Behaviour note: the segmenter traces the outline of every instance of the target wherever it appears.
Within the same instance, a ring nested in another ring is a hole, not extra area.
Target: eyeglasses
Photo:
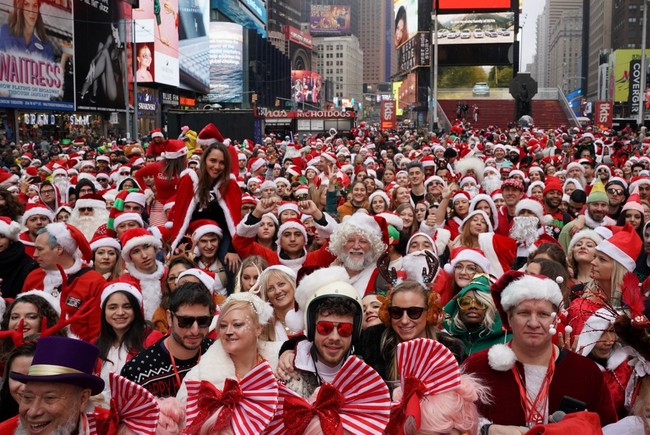
[[[316,330],[320,335],[327,336],[332,333],[332,332],[336,326],[336,328],[339,336],[346,338],[351,336],[354,330],[354,326],[352,323],[344,322],[336,323],[329,321],[320,321],[316,323]]]
[[[212,322],[213,316],[184,316],[173,314],[177,319],[179,327],[184,329],[191,328],[194,324],[196,322],[199,328],[208,328]]]
[[[411,307],[405,308],[394,306],[388,307],[388,311],[392,319],[397,320],[401,319],[405,311],[410,319],[415,320],[419,319],[422,315],[426,309],[422,307]]]
[[[41,193],[42,195],[46,195],[53,194],[54,192],[54,190],[42,190]]]
[[[623,190],[613,189],[609,188],[611,189],[607,189],[607,193],[613,195],[620,196],[624,195],[624,191]]]
[[[454,270],[457,272],[461,272],[465,271],[469,273],[470,274],[474,274],[477,272],[477,268],[476,267],[471,265],[467,266],[464,266],[459,264],[454,267]]]
[[[468,310],[472,306],[473,306],[480,310],[484,310],[488,307],[481,301],[469,296],[465,296],[457,299],[457,303],[460,308],[464,310]]]

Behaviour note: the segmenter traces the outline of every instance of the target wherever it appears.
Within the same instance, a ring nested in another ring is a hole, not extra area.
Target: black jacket
[[[38,264],[25,252],[24,245],[19,242],[12,242],[6,250],[0,253],[0,278],[2,281],[0,284],[0,289],[3,298],[15,298],[17,294],[21,292],[24,283],[28,274],[32,271],[38,268]]]

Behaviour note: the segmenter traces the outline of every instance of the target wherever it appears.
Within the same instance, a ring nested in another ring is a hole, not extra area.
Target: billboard
[[[351,23],[350,6],[346,5],[311,5],[309,22],[310,34],[316,35],[351,34]]]
[[[393,82],[392,85],[392,96],[396,103],[396,115],[398,116],[402,116],[403,114],[403,110],[401,107],[399,99],[400,98],[399,91],[403,82],[399,81],[400,82]]]
[[[400,86],[398,90],[399,102],[398,100],[399,108],[403,111],[408,109],[412,105],[416,104],[417,100],[417,73],[409,73],[403,81]]]
[[[73,60],[74,50],[72,4],[65,1],[66,7],[42,2],[16,2],[12,0],[0,0],[0,106],[30,109],[74,110],[74,77]],[[20,28],[23,22],[27,23],[24,29]],[[22,4],[22,8],[13,4]]]
[[[393,29],[394,35],[393,41],[396,48],[401,46],[416,35],[418,30],[418,0],[393,0],[394,25]]]
[[[638,65],[641,59],[641,53],[640,49],[619,49],[614,51],[610,56],[610,71],[613,75],[610,80],[610,84],[613,88],[614,102],[628,102],[631,92],[630,84],[633,79],[633,68]],[[646,50],[646,56],[650,56],[650,50]]]
[[[135,21],[136,55],[137,66],[136,79],[140,77],[145,78],[144,82],[151,81],[172,86],[179,86],[179,30],[177,26],[178,8],[178,0],[166,0],[160,9],[154,8],[153,2],[141,2],[139,9],[133,9],[133,17]],[[151,60],[146,58],[146,48],[150,49],[153,45],[153,50]]]
[[[178,55],[179,67],[179,87],[201,93],[208,93],[210,82],[209,47],[209,37],[208,33],[210,18],[210,0],[178,0],[179,6],[179,51]]]
[[[292,101],[299,103],[305,103],[316,104],[320,103],[321,97],[322,79],[321,75],[316,72],[307,70],[291,70]]]
[[[595,106],[594,123],[599,127],[612,128],[613,114],[613,110],[614,104],[609,101],[596,101]]]
[[[210,22],[209,32],[210,42],[210,87],[208,97],[209,103],[241,103],[243,90],[243,28],[240,24],[225,22]]]
[[[106,0],[90,2],[83,0],[74,0],[74,28],[76,37],[74,47],[76,95],[76,109],[91,110],[125,110],[124,90],[126,56],[125,49],[126,21],[125,12],[121,3]]]
[[[381,118],[380,129],[383,131],[396,128],[396,101],[392,100],[381,101],[381,108],[380,110],[381,114]]]
[[[438,15],[438,44],[443,45],[466,44],[480,44],[513,43],[515,35],[515,14],[510,12],[500,13],[462,14]]]
[[[434,7],[437,2],[438,10],[439,12],[465,10],[487,10],[510,9],[511,7],[512,0],[434,0]]]
[[[410,39],[398,49],[397,58],[398,56],[397,64],[399,72],[407,71],[420,66],[429,66],[430,64],[431,53],[430,34],[429,32],[418,32],[416,37]]]

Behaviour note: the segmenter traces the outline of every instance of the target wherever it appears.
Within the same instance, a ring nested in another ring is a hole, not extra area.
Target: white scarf
[[[62,285],[62,277],[58,269],[52,270],[45,270],[45,276],[43,280],[43,290],[58,299],[60,295],[60,290],[56,290],[56,288]],[[74,264],[69,268],[63,270],[68,277],[80,271],[82,267],[82,263],[80,258],[76,258]]]
[[[584,214],[585,218],[585,224],[588,228],[593,229],[597,228],[601,226],[611,225],[615,225],[616,223],[614,220],[607,216],[606,215],[602,222],[598,222],[593,219],[590,215],[589,211],[587,209]]]
[[[161,279],[164,273],[164,266],[160,261],[156,261],[157,270],[152,273],[146,273],[138,271],[131,261],[127,263],[127,269],[130,275],[139,281],[141,290],[142,291],[145,319],[151,320],[156,310],[160,305],[162,300],[162,296]]]

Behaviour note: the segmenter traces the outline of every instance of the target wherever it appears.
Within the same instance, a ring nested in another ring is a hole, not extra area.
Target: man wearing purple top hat
[[[13,372],[9,375],[12,379],[26,384],[19,406],[19,415],[0,424],[0,434],[35,434],[43,435],[50,434],[86,434],[90,432],[89,421],[85,411],[91,396],[101,393],[104,387],[104,381],[99,377],[92,374],[97,360],[98,350],[94,345],[83,341],[69,338],[52,336],[43,338],[38,342],[32,364],[27,375]]]

